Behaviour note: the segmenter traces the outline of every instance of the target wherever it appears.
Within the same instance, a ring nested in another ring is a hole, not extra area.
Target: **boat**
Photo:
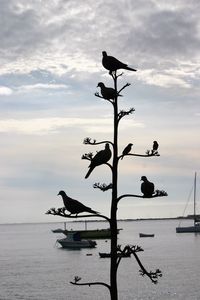
[[[88,230],[87,227],[87,222],[85,222],[85,230],[67,230],[66,227],[66,223],[64,229],[57,228],[59,229],[52,230],[53,233],[62,233],[66,235],[66,236],[70,233],[74,233],[79,232],[81,239],[107,239],[111,238],[111,232],[110,228],[102,229],[92,229]],[[123,229],[118,229],[118,233],[119,235],[119,231]]]
[[[154,237],[155,235],[156,234],[151,234],[139,233],[139,237]]]
[[[101,258],[107,258],[111,257],[111,254],[109,253],[103,253],[99,252],[100,259]],[[129,253],[117,253],[117,257],[129,257],[132,255]]]
[[[196,213],[196,186],[197,178],[197,174],[195,171],[194,182],[194,186],[193,203],[193,209],[194,207],[193,215],[191,217],[193,220],[193,225],[189,226],[181,227],[179,222],[179,226],[177,227],[176,228],[176,233],[182,233],[195,232],[199,232],[200,234],[200,219],[198,215]]]
[[[57,239],[57,242],[64,248],[76,249],[87,248],[95,248],[97,244],[96,245],[96,241],[91,240],[81,239],[79,233],[77,232],[73,233],[71,233],[67,235],[68,236],[62,239]]]

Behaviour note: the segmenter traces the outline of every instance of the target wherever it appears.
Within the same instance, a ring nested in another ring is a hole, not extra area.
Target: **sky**
[[[141,183],[140,178],[144,175],[155,184],[156,189],[165,190],[169,197],[147,199],[135,198],[125,198],[119,202],[118,218],[139,218],[174,217],[182,215],[192,186],[195,171],[200,174],[200,140],[199,136],[200,120],[200,50],[200,22],[199,18],[200,2],[196,0],[135,0],[82,1],[66,0],[0,0],[0,137],[1,141],[0,154],[0,223],[47,222],[64,221],[61,217],[46,215],[45,212],[52,207],[62,207],[63,204],[58,192],[63,189],[69,196],[98,211],[105,215],[110,216],[111,191],[103,192],[92,187],[97,182],[109,184],[111,180],[111,170],[105,165],[96,168],[88,179],[84,179],[90,161],[80,159],[83,154],[103,150],[103,145],[94,146],[82,144],[85,137],[89,137],[100,141],[113,139],[113,110],[111,104],[95,96],[98,82],[104,82],[105,86],[113,87],[112,79],[102,65],[102,50],[139,71],[133,72],[125,70],[118,80],[119,89],[127,83],[132,84],[122,91],[123,96],[119,100],[119,109],[128,110],[133,107],[135,112],[121,120],[119,128],[119,155],[128,143],[133,143],[132,153],[145,154],[146,150],[151,149],[153,141],[158,140],[160,157],[143,158],[139,157],[125,157],[119,164],[118,194],[141,194],[140,187]],[[192,202],[187,212],[192,214]]]

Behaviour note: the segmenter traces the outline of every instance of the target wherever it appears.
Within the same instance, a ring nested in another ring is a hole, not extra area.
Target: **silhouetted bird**
[[[112,154],[108,143],[106,143],[105,148],[105,149],[98,152],[97,153],[92,159],[91,162],[89,166],[89,170],[86,175],[85,178],[88,178],[89,176],[96,166],[98,166],[108,162],[110,159]]]
[[[102,61],[102,65],[103,65],[105,69],[109,70],[110,75],[113,71],[117,71],[119,69],[124,69],[132,71],[136,71],[138,70],[128,67],[128,65],[123,63],[114,57],[112,56],[108,56],[105,50],[104,52],[103,50],[102,54],[103,56]]]
[[[156,140],[155,142],[154,140],[153,145],[153,151],[157,151],[157,150],[159,146],[159,145]]]
[[[122,153],[123,156],[120,158],[123,159],[124,155],[127,155],[131,150],[133,144],[131,143],[129,143],[124,149]]]
[[[84,205],[80,202],[67,196],[65,192],[63,191],[61,191],[57,194],[59,195],[63,196],[62,197],[65,208],[71,213],[69,214],[78,214],[82,212],[87,212],[97,214],[97,212],[88,207]]]
[[[148,181],[147,177],[146,176],[142,176],[141,179],[143,181],[141,185],[141,192],[143,193],[143,197],[149,198],[152,197],[152,196],[154,192],[154,184],[152,182]]]
[[[99,82],[97,86],[98,87],[100,87],[101,91],[101,93],[104,99],[110,100],[111,99],[113,100],[117,97],[115,96],[120,96],[122,95],[118,95],[115,90],[116,89],[114,89],[110,87],[107,87],[103,84],[105,83]]]

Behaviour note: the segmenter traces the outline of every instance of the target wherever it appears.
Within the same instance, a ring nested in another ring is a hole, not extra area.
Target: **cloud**
[[[38,119],[25,119],[21,120],[15,119],[0,120],[0,132],[3,133],[12,133],[36,135],[42,135],[50,133],[56,133],[61,132],[65,129],[74,128],[72,129],[79,128],[89,133],[99,133],[97,132],[105,133],[112,132],[112,128],[113,120],[109,118],[94,119],[90,118],[83,119],[81,118],[40,118]],[[144,124],[140,123],[133,122],[132,120],[126,120],[121,127],[122,130],[126,130],[133,127],[144,127]]]
[[[0,86],[0,96],[4,95],[2,96],[8,96],[12,94],[13,93],[12,89],[5,86]]]

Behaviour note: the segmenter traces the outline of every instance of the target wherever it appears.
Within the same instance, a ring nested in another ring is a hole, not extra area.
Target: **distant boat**
[[[194,189],[193,202],[194,212],[192,217],[193,221],[194,222],[192,226],[182,227],[180,225],[177,227],[176,228],[176,232],[179,233],[197,232],[199,232],[200,234],[200,219],[198,215],[197,217],[196,210],[196,183],[197,175],[195,171],[194,182]]]
[[[107,258],[111,257],[111,254],[109,253],[103,253],[99,252],[100,259],[101,258]],[[117,257],[129,257],[132,255],[129,253],[117,253]]]
[[[95,248],[97,244],[96,245],[96,241],[91,240],[87,240],[81,239],[79,234],[78,232],[76,233],[72,233],[68,234],[66,238],[60,239],[57,240],[58,243],[64,248],[76,249],[87,248]]]
[[[156,234],[151,234],[139,233],[139,237],[154,237],[155,235]]]
[[[79,232],[81,238],[88,239],[88,238],[91,239],[91,238],[96,239],[104,239],[111,238],[111,232],[110,228],[104,229],[92,229],[88,230],[87,227],[87,222],[85,222],[85,230],[67,230],[66,227],[66,222],[65,225],[65,229],[63,230],[59,228],[58,229],[52,230],[52,232],[57,233],[62,233],[66,235],[66,236],[70,233],[74,233]],[[118,229],[118,233],[119,235],[119,231],[123,229]]]

